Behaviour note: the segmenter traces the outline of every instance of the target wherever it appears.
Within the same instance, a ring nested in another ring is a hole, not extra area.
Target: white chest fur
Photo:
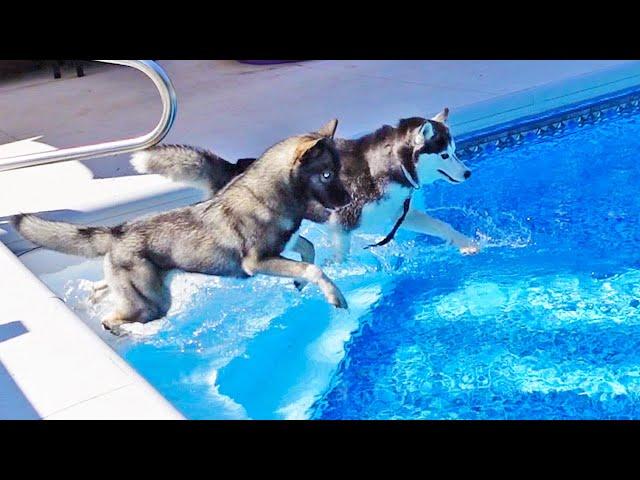
[[[362,232],[368,234],[375,234],[384,236],[389,233],[403,212],[403,202],[411,195],[412,190],[393,183],[389,188],[386,195],[378,201],[366,205],[363,210],[359,226],[354,233]],[[349,249],[348,244],[350,243],[343,237],[349,237],[342,232],[341,228],[336,226],[339,224],[333,213],[329,222],[315,226],[321,229],[331,238],[331,242],[336,249],[341,251]],[[286,246],[285,251],[291,252],[299,237],[299,231],[296,231],[292,236]]]
[[[385,234],[389,232],[403,213],[403,204],[405,200],[413,192],[409,189],[396,184],[392,184],[388,189],[387,194],[377,202],[374,202],[366,205],[363,210],[359,229],[367,233],[380,233]]]

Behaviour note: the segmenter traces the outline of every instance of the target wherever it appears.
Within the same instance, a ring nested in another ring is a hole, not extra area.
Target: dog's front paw
[[[463,255],[473,255],[477,254],[480,250],[480,246],[476,243],[472,243],[470,244],[459,248],[460,253]]]
[[[453,245],[457,247],[459,251],[462,255],[473,255],[477,254],[480,250],[480,246],[477,242],[472,239],[467,237],[462,236],[453,240]]]
[[[327,296],[327,299],[330,304],[338,308],[345,309],[349,309],[348,304],[346,300],[341,292],[337,287],[333,287]]]

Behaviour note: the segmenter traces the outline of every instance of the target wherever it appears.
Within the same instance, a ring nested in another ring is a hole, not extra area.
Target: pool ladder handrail
[[[160,93],[163,109],[160,121],[152,131],[144,135],[132,138],[50,151],[11,157],[0,158],[0,172],[46,164],[101,157],[140,150],[148,148],[160,142],[169,131],[175,119],[177,108],[177,101],[174,88],[166,72],[153,60],[96,60],[94,61],[131,67],[140,71],[151,79]]]

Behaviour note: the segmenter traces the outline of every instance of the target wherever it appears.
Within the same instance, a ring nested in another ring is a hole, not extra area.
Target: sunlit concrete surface
[[[222,155],[232,158],[259,154],[267,147],[285,136],[314,128],[333,117],[340,118],[339,134],[345,137],[395,121],[401,116],[424,115],[448,105],[452,110],[452,120],[460,107],[629,62],[607,60],[587,61],[318,61],[262,66],[247,65],[232,61],[167,61],[159,61],[172,79],[179,101],[178,116],[166,142],[194,143],[214,149]],[[72,70],[64,71],[62,80],[54,80],[48,71],[39,72],[22,81],[13,81],[0,86],[0,134],[8,141],[43,135],[44,142],[59,148],[138,135],[150,130],[159,118],[161,107],[157,92],[148,78],[131,68],[96,64],[86,69],[86,77],[76,78]],[[84,162],[100,177],[131,172],[125,158],[121,158],[116,167],[110,158]]]

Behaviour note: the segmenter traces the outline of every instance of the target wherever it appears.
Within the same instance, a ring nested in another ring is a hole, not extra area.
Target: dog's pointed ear
[[[433,127],[429,121],[425,121],[425,122],[418,130],[415,136],[414,141],[416,145],[420,145],[424,144],[424,142],[429,140],[433,137],[435,133]]]
[[[324,147],[324,142],[322,138],[316,138],[314,139],[309,139],[299,144],[296,149],[295,156],[295,161],[300,163],[304,163],[313,158],[317,157]]]
[[[324,137],[330,138],[333,139],[337,128],[338,122],[338,120],[334,118],[321,127],[317,132],[319,134]]]
[[[445,107],[442,111],[432,118],[432,120],[442,123],[447,123],[449,114],[449,108]]]

